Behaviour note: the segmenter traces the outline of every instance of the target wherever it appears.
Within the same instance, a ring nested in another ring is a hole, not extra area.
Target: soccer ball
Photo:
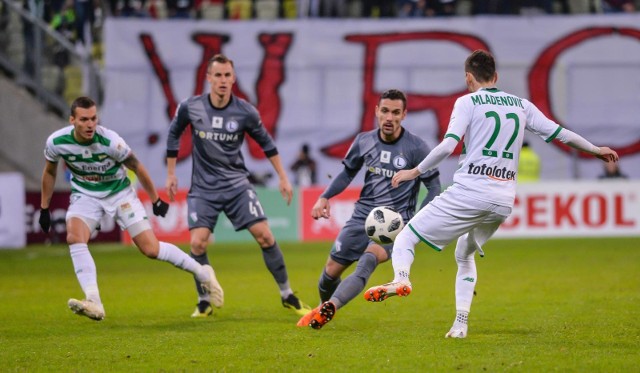
[[[365,229],[368,237],[377,243],[382,244],[387,244],[392,243],[397,235],[402,229],[405,226],[401,215],[393,209],[382,205],[371,210],[365,222]]]

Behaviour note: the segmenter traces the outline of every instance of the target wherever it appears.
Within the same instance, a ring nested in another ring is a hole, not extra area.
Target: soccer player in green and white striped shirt
[[[169,243],[158,241],[152,230],[143,206],[127,177],[125,167],[133,171],[153,202],[153,214],[164,217],[170,205],[160,199],[147,171],[137,159],[130,148],[118,134],[98,124],[97,106],[89,97],[79,97],[71,105],[70,125],[54,132],[47,140],[44,152],[46,161],[42,177],[41,210],[39,222],[43,231],[48,232],[51,225],[49,207],[57,174],[58,163],[61,159],[72,174],[70,203],[66,217],[67,239],[76,276],[85,295],[85,300],[70,299],[67,304],[74,313],[100,321],[106,316],[98,289],[96,266],[88,248],[89,239],[105,214],[115,218],[122,229],[128,231],[133,241],[142,253],[150,258],[165,261],[193,274],[200,280],[213,297],[222,292],[211,266],[201,265],[177,247]]]

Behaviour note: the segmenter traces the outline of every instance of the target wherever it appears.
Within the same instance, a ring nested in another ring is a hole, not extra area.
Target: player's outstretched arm
[[[393,176],[392,181],[392,187],[398,187],[398,185],[402,182],[412,180],[416,178],[420,175],[420,172],[417,168],[418,167],[408,170],[401,170],[399,171]]]
[[[584,138],[576,133],[563,127],[557,137],[558,140],[576,149],[592,154],[596,157],[606,162],[612,161],[613,162],[617,162],[619,158],[617,152],[616,152],[608,147],[599,147],[594,145]]]
[[[454,151],[458,141],[451,137],[446,137],[441,143],[434,148],[416,168],[409,170],[401,170],[392,178],[392,187],[398,187],[399,183],[404,181],[413,180],[421,174],[435,168]]]

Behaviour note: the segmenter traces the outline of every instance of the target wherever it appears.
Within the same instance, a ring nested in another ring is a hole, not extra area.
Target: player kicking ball
[[[121,229],[126,229],[141,252],[149,258],[164,261],[191,273],[200,280],[204,288],[214,299],[222,297],[222,291],[211,266],[201,265],[176,246],[165,242],[159,242],[152,230],[145,209],[131,185],[125,167],[133,171],[152,201],[154,215],[164,217],[170,205],[160,199],[146,169],[137,159],[131,149],[118,134],[98,124],[97,106],[89,97],[79,97],[71,105],[70,125],[54,132],[47,140],[44,153],[46,161],[42,177],[41,208],[39,224],[46,234],[51,226],[49,207],[54,188],[59,160],[64,161],[72,176],[70,181],[72,190],[66,217],[67,240],[75,272],[86,299],[70,299],[67,304],[74,313],[98,321],[104,319],[105,313],[98,288],[96,266],[88,248],[90,238],[104,215],[114,216]]]
[[[409,276],[415,253],[415,246],[421,241],[439,252],[453,240],[457,239],[455,257],[458,268],[455,285],[456,307],[457,313],[453,325],[445,337],[466,338],[468,330],[468,317],[477,280],[477,273],[474,255],[476,251],[482,254],[481,248],[512,212],[515,197],[518,163],[525,130],[538,135],[548,143],[556,139],[576,149],[589,153],[606,162],[618,162],[618,153],[607,147],[598,147],[571,131],[546,118],[537,107],[527,100],[499,90],[496,85],[498,79],[494,58],[488,51],[476,50],[465,61],[465,81],[470,93],[457,99],[453,109],[446,135],[441,143],[433,149],[415,169],[401,170],[392,178],[392,186],[396,187],[432,169],[449,156],[463,137],[466,154],[460,161],[460,166],[454,175],[453,185],[415,215],[396,238],[393,248],[392,261],[395,276],[391,283],[372,287],[365,292],[365,300],[379,302],[393,296],[408,296],[412,290]]]
[[[394,208],[405,222],[415,214],[418,193],[421,183],[428,189],[428,193],[422,202],[421,207],[425,205],[440,193],[441,189],[438,170],[433,170],[423,175],[417,180],[404,184],[390,193],[392,177],[398,170],[413,168],[422,161],[428,152],[428,147],[424,141],[404,128],[401,123],[407,116],[407,98],[403,92],[395,89],[391,89],[382,93],[375,111],[378,127],[374,130],[358,134],[343,161],[344,168],[332,181],[313,206],[311,214],[314,219],[329,218],[331,214],[329,199],[344,191],[361,169],[367,170],[361,195],[355,205],[354,212],[340,232],[329,254],[318,283],[320,305],[299,320],[297,326],[319,329],[335,317],[335,313],[364,290],[368,280],[379,264],[389,260],[392,245],[389,243],[375,242],[367,235],[365,224],[368,214],[378,206],[388,206]],[[341,276],[347,268],[357,261],[354,272],[342,280]]]

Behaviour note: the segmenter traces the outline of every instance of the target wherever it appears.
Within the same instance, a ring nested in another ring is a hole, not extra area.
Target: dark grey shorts
[[[343,265],[349,265],[358,260],[365,251],[370,245],[375,244],[366,234],[364,226],[364,219],[352,219],[347,222],[338,235],[334,243],[329,256],[335,261]],[[381,245],[385,250],[390,259],[393,246],[392,243],[387,245]]]
[[[208,228],[213,232],[217,222],[220,213],[224,212],[236,231],[245,229],[260,221],[267,219],[263,209],[258,199],[254,188],[250,185],[238,189],[237,193],[232,195],[225,193],[214,195],[205,199],[198,196],[187,196],[188,212],[188,225],[190,230],[195,228],[204,227]]]

